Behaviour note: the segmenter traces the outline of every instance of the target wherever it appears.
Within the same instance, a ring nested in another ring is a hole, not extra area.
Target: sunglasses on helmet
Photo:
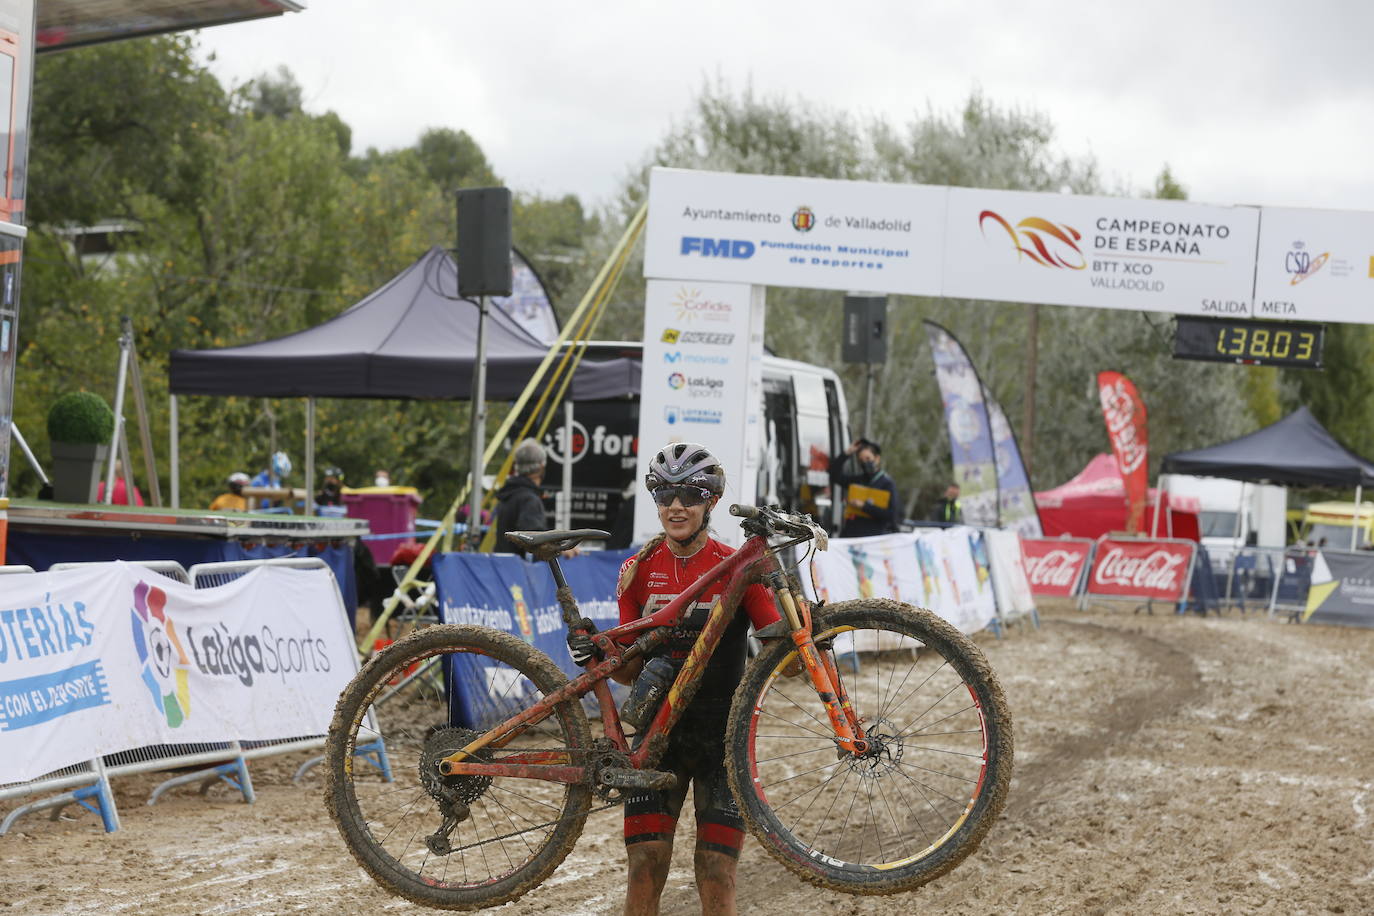
[[[671,485],[659,487],[651,491],[654,500],[657,505],[663,507],[669,507],[676,499],[685,507],[691,507],[701,505],[710,501],[714,496],[711,490],[703,487],[687,485]]]

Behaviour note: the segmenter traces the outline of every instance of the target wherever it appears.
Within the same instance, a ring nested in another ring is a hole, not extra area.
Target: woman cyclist
[[[723,761],[727,713],[747,660],[747,632],[750,621],[758,630],[780,618],[767,590],[757,584],[749,586],[702,679],[699,691],[670,734],[669,745],[657,768],[677,773],[678,785],[669,791],[637,791],[626,799],[623,828],[629,864],[625,914],[655,914],[668,876],[674,834],[689,784],[693,785],[697,835],[694,860],[697,889],[704,914],[735,914],[735,871],[744,835],[744,825],[729,788]],[[654,501],[663,530],[621,567],[618,592],[621,624],[658,611],[733,551],[709,535],[710,516],[724,490],[724,469],[707,448],[690,442],[667,445],[651,460],[645,482]],[[688,655],[722,589],[718,586],[704,592],[658,653],[679,664]],[[623,683],[634,681],[646,661],[642,660],[614,676]]]

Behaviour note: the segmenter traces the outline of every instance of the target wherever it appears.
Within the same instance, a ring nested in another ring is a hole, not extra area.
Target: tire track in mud
[[[1105,708],[1090,721],[1091,732],[1061,740],[1039,753],[1031,762],[1017,764],[1013,787],[1003,816],[1024,820],[1033,815],[1040,803],[1061,792],[1079,790],[1073,774],[1087,763],[1101,759],[1108,748],[1133,735],[1154,719],[1173,714],[1202,695],[1204,690],[1202,674],[1191,654],[1159,638],[1144,633],[1139,627],[1126,629],[1094,622],[1053,619],[1043,621],[1041,626],[1079,631],[1097,642],[1110,641],[1123,646],[1154,669],[1149,679],[1137,682],[1132,690],[1116,694]],[[1018,734],[1017,747],[1026,747]]]

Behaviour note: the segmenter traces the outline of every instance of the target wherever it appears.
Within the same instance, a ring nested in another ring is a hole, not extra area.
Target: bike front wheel
[[[1013,742],[1011,719],[1000,687],[982,652],[954,627],[932,613],[888,600],[868,599],[826,606],[813,623],[816,648],[831,660],[868,741],[868,751],[857,755],[840,748],[824,707],[807,675],[788,677],[783,672],[796,655],[790,641],[777,641],[754,659],[735,695],[727,734],[727,767],[732,790],[751,832],[771,854],[810,883],[850,894],[880,895],[912,890],[949,871],[976,849],[1003,808],[1012,770]]]
[[[496,725],[529,708],[568,682],[550,658],[512,635],[478,626],[437,625],[424,628],[373,657],[350,683],[338,701],[326,746],[326,804],[350,851],[364,869],[388,891],[429,907],[464,910],[494,906],[517,898],[546,879],[570,852],[582,829],[591,802],[588,786],[502,776],[439,776],[436,763]],[[509,756],[541,752],[545,763],[585,765],[591,744],[589,723],[577,700],[557,704],[553,714],[499,749],[478,751],[478,758],[496,763]]]

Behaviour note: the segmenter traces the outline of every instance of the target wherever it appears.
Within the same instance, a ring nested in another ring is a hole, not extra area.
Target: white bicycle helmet
[[[657,453],[651,461],[645,479],[646,488],[651,491],[665,485],[684,484],[706,488],[718,496],[724,493],[724,473],[719,461],[705,446],[695,443],[675,443],[666,446]]]

